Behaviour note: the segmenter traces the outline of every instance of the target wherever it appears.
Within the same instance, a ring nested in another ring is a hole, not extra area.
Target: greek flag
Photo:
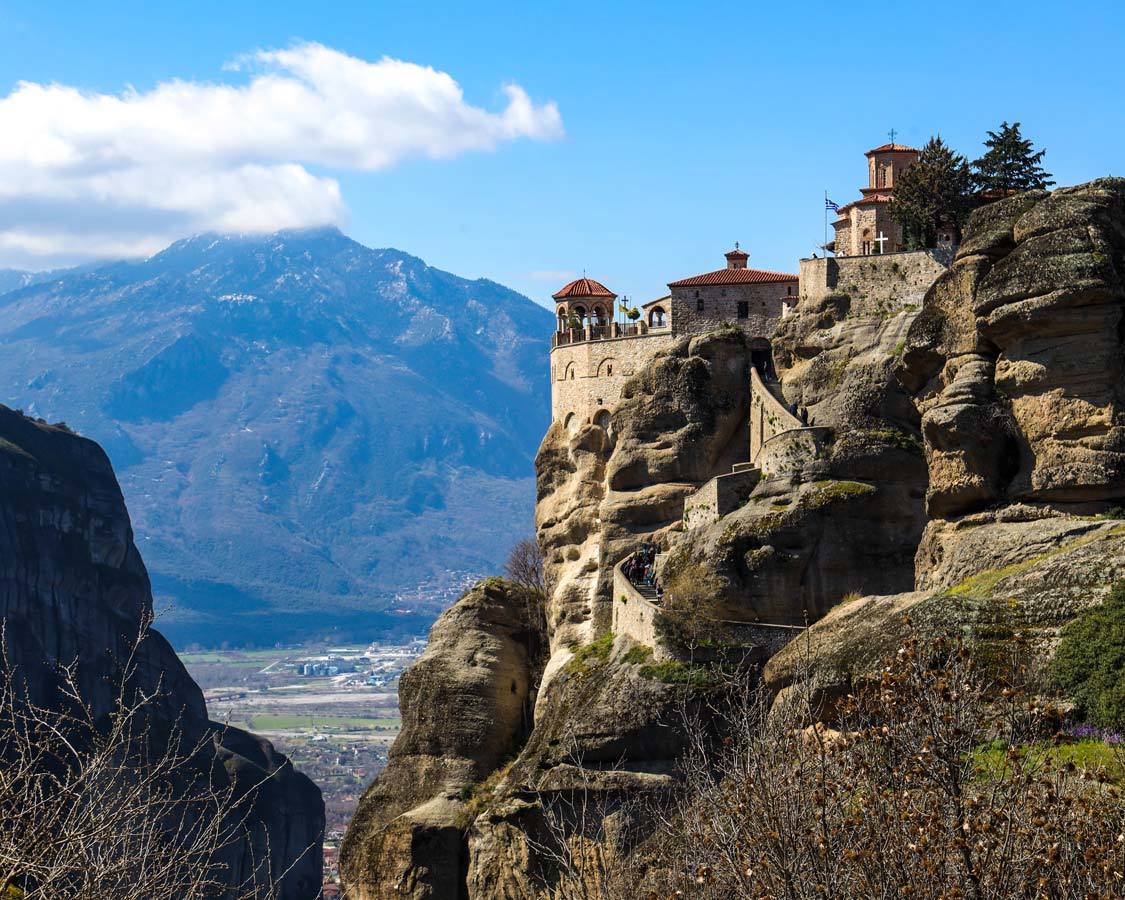
[[[839,205],[826,197],[825,198],[825,209],[833,211],[839,211]]]

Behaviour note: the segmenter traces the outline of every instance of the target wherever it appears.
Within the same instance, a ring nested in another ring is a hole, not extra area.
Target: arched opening
[[[599,377],[613,375],[616,362],[615,358],[606,358],[599,364],[597,372]]]
[[[599,305],[594,307],[592,311],[592,323],[601,326],[608,324],[608,318],[606,310],[604,307]]]
[[[572,412],[567,415],[564,420],[564,426],[570,435],[576,434],[580,426],[580,421],[577,415]]]
[[[608,410],[602,409],[594,416],[594,424],[608,432],[610,430],[611,416]]]
[[[650,327],[664,327],[666,324],[666,314],[664,308],[657,306],[651,309],[649,313],[649,323]]]
[[[575,377],[575,372],[576,370],[575,363],[571,362],[567,364],[563,377],[564,380],[573,380]]]
[[[587,311],[585,307],[581,306],[575,306],[573,309],[573,314],[578,322],[578,327],[586,327]]]
[[[755,338],[750,343],[751,364],[758,372],[763,381],[775,381],[776,377],[772,356],[772,350],[769,341],[763,338]]]

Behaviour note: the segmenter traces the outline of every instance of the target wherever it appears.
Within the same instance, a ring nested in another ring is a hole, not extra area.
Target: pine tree
[[[905,245],[911,249],[934,247],[940,231],[952,231],[955,240],[959,241],[961,228],[974,204],[972,175],[966,158],[952,150],[940,137],[934,137],[925,145],[916,162],[899,177],[890,206],[890,213],[902,227]]]
[[[1055,183],[1040,164],[1045,156],[1045,149],[1034,152],[1032,142],[1022,137],[1019,121],[1009,125],[1006,121],[1001,124],[998,132],[989,131],[985,146],[990,149],[973,163],[975,182],[980,190],[989,194],[1003,196],[1015,191],[1045,188]]]

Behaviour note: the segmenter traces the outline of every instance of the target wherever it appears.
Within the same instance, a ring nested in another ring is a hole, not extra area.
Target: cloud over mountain
[[[20,82],[0,105],[0,265],[39,267],[106,257],[148,255],[183,234],[206,230],[266,232],[282,228],[344,223],[347,213],[337,180],[315,169],[379,171],[411,158],[448,159],[469,151],[487,151],[516,139],[550,140],[562,136],[562,120],[555,103],[536,104],[519,85],[504,85],[506,104],[496,112],[468,103],[454,77],[432,68],[390,58],[369,62],[316,43],[301,43],[287,49],[258,51],[227,67],[230,80],[244,76],[242,83],[164,82],[147,91],[128,90],[120,94],[88,93],[67,85]]]

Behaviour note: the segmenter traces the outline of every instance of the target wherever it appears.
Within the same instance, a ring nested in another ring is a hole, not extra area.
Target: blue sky
[[[0,99],[23,81],[113,95],[129,87],[142,94],[171,79],[205,84],[244,84],[250,76],[223,66],[258,50],[282,50],[311,42],[373,64],[385,56],[441,71],[460,84],[466,104],[499,114],[509,102],[503,86],[516,83],[539,110],[556,103],[562,133],[498,139],[491,149],[465,150],[439,160],[408,152],[379,167],[322,159],[303,162],[308,174],[339,183],[337,214],[348,234],[371,246],[396,246],[456,274],[494,278],[543,302],[568,274],[585,272],[642,301],[660,294],[666,281],[716,267],[735,239],[751,252],[751,265],[789,271],[823,239],[823,190],[840,203],[853,199],[865,176],[863,153],[895,128],[901,141],[918,145],[935,132],[972,158],[986,131],[1005,119],[1022,121],[1025,133],[1049,151],[1045,162],[1061,185],[1124,172],[1124,4],[993,3],[974,7],[896,4],[538,3],[534,4],[199,2],[189,5],[0,2]],[[18,202],[0,203],[0,233],[18,217],[77,216],[56,197],[36,197],[30,187]],[[131,232],[178,228],[133,199],[114,208],[112,228],[134,215]],[[97,230],[111,227],[93,215],[87,231],[67,231],[65,241],[113,249]],[[34,265],[37,245],[29,240],[0,263]],[[54,263],[81,248],[51,245],[42,259]],[[264,202],[255,221],[269,220],[271,206]]]

